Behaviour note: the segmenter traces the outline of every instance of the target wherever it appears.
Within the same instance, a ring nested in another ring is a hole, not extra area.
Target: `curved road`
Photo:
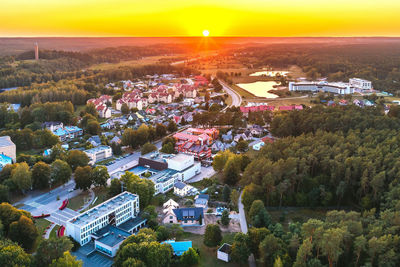
[[[242,98],[236,91],[231,88],[224,82],[223,83],[220,79],[218,80],[222,86],[224,91],[230,95],[232,99],[232,102],[230,106],[231,107],[233,106],[238,107],[240,106],[242,102]]]

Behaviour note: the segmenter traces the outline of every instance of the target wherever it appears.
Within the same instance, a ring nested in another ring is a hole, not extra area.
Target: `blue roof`
[[[92,234],[101,238],[96,239],[98,240],[96,241],[102,243],[111,247],[113,247],[118,244],[125,240],[127,237],[131,236],[131,233],[130,233],[118,228],[111,225],[108,225],[103,228]]]
[[[199,196],[198,194],[198,199],[204,199],[209,200],[209,195],[207,194],[200,194]]]
[[[186,184],[179,181],[176,183],[175,183],[174,187],[178,188],[179,189],[183,189],[186,185]]]
[[[172,209],[178,220],[188,221],[186,220],[198,220],[201,218],[199,217],[204,217],[203,210],[203,208],[180,208],[178,209]]]
[[[169,244],[172,246],[174,254],[178,256],[181,256],[184,252],[189,250],[189,248],[192,248],[192,241],[177,241],[179,242],[172,240],[167,240],[163,242],[160,243],[163,244]]]

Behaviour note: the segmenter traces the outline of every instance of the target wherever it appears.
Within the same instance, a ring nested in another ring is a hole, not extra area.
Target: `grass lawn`
[[[112,158],[109,158],[105,160],[97,162],[96,161],[96,165],[104,165],[116,159],[114,157],[110,157]]]
[[[82,193],[70,199],[69,198],[69,202],[67,206],[67,207],[73,210],[76,210],[81,208],[84,204],[85,198],[86,200],[89,196],[89,192],[87,190],[86,192],[82,192]]]
[[[93,190],[95,194],[95,199],[96,199],[94,203],[90,204],[88,208],[83,211],[85,211],[109,199],[108,195],[108,191],[107,188],[103,187],[96,187],[98,188],[94,188]]]
[[[52,230],[50,233],[49,238],[57,238],[57,232],[60,227],[59,225],[56,225]]]
[[[38,230],[38,231],[40,238],[43,234],[46,228],[47,227],[51,224],[50,222],[42,218],[40,219],[34,219],[34,222]]]
[[[191,240],[194,248],[198,248],[200,252],[200,260],[199,267],[208,267],[231,266],[241,266],[233,262],[227,263],[217,259],[217,248],[210,248],[206,247],[203,243],[203,235],[194,234],[185,232],[182,240]],[[228,242],[232,244],[234,233],[227,233],[223,235],[223,242]],[[245,265],[240,265],[242,266],[248,266],[246,263]]]

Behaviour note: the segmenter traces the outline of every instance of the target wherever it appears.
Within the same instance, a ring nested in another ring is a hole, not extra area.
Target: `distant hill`
[[[85,38],[77,37],[33,37],[31,38],[0,38],[0,56],[5,55],[13,55],[22,53],[33,49],[33,43],[38,42],[40,49],[53,50],[83,51],[100,48],[123,46],[145,46],[153,44],[188,44],[193,46],[193,48],[198,48],[199,44],[204,43],[203,37],[112,37],[89,37]],[[208,37],[208,44],[213,49],[235,45],[279,43],[359,43],[382,42],[400,42],[400,38],[372,38],[368,37],[364,38],[360,37],[345,38],[325,37],[295,37],[291,38],[265,37]]]

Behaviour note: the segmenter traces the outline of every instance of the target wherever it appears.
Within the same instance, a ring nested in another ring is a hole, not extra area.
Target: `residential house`
[[[88,142],[94,146],[95,147],[99,146],[100,144],[101,146],[101,140],[99,136],[97,135],[93,136],[92,136],[86,141]]]
[[[172,215],[173,219],[171,221],[177,222],[178,223],[182,226],[192,226],[203,225],[204,213],[202,208],[194,207],[196,208],[182,208],[174,209],[172,210],[174,215]]]
[[[194,202],[195,207],[200,208],[206,209],[208,207],[209,195],[205,194],[200,194],[195,197],[195,204]]]
[[[175,183],[174,186],[174,194],[179,195],[177,196],[183,197],[187,196],[193,188],[193,186],[189,185],[179,181],[180,182]]]
[[[253,150],[259,151],[265,144],[263,141],[260,141],[258,142],[252,146]]]

